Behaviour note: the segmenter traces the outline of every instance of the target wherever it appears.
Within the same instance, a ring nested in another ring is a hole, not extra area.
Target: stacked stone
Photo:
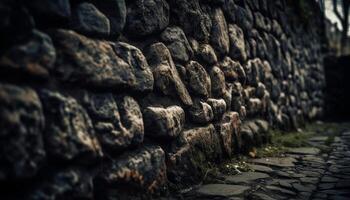
[[[323,78],[319,38],[315,30],[307,31],[296,26],[290,26],[289,19],[299,20],[295,12],[283,0],[266,2],[223,0],[219,1],[179,0],[107,0],[103,1],[91,0],[82,1],[54,0],[10,1],[1,1],[0,37],[5,39],[0,46],[0,118],[1,122],[0,179],[2,196],[12,199],[101,199],[138,197],[160,194],[169,182],[180,183],[197,181],[205,172],[205,166],[210,162],[218,162],[262,142],[269,125],[283,127],[299,127],[305,118],[313,119],[321,113]],[[20,182],[23,186],[19,193],[15,186]],[[241,121],[247,121],[240,127]]]

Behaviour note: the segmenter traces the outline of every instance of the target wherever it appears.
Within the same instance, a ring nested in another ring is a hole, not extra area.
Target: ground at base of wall
[[[349,199],[350,193],[350,123],[323,123],[319,122],[308,126],[303,131],[281,135],[276,134],[272,139],[272,144],[266,146],[255,150],[254,154],[252,153],[245,157],[240,157],[209,169],[202,183],[200,184],[173,194],[173,199],[215,199],[221,200],[228,199],[251,199],[255,200],[292,199]],[[301,144],[290,147],[284,140],[293,141],[294,134],[294,142]]]

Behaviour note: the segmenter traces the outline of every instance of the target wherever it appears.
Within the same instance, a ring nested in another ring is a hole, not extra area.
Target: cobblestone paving
[[[339,136],[335,137],[330,151],[321,151],[328,137],[324,136],[312,137],[309,141],[314,147],[296,148],[289,150],[286,157],[278,158],[274,157],[268,158],[253,159],[249,161],[251,168],[255,170],[252,172],[244,172],[240,174],[231,176],[223,176],[213,183],[200,186],[192,191],[185,194],[184,199],[215,199],[219,200],[228,199],[232,200],[237,199],[267,200],[280,199],[320,199],[341,200],[350,199],[350,132],[344,132]]]

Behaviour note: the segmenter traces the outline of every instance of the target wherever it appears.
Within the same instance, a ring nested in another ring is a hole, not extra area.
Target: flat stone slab
[[[243,172],[242,174],[227,176],[225,176],[225,180],[227,183],[234,184],[246,184],[250,183],[259,179],[269,178],[270,176],[267,174],[259,172]]]
[[[310,141],[317,142],[324,142],[329,138],[326,136],[314,136],[316,137],[312,137],[308,140]]]
[[[287,151],[287,153],[297,154],[306,155],[316,155],[320,153],[320,150],[318,148],[310,147],[301,147],[299,148],[289,148]]]
[[[249,168],[255,171],[260,172],[268,173],[273,172],[273,169],[269,167],[261,165],[252,164],[248,164]]]
[[[241,195],[251,187],[239,185],[218,184],[208,184],[200,187],[196,192],[198,195],[203,196],[215,196],[226,197],[239,196]]]
[[[252,159],[248,162],[256,164],[260,164],[269,166],[280,167],[292,167],[296,166],[293,164],[298,161],[294,158],[290,157],[283,157],[277,158],[279,157],[270,157],[266,158]]]
[[[282,194],[292,195],[292,196],[296,195],[296,193],[290,190],[281,188],[280,187],[272,186],[266,186],[266,188],[274,192],[276,192]]]

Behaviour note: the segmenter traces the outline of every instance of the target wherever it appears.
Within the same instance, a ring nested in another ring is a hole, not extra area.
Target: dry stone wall
[[[290,0],[71,0],[2,0],[0,4],[0,154],[0,199],[127,199],[131,197],[144,198],[164,193],[168,185],[181,187],[200,181],[207,165],[246,151],[268,140],[266,133],[269,128],[294,129],[302,126],[306,120],[314,119],[322,114],[324,77],[322,64],[321,33],[322,16],[312,1],[307,1],[308,11],[312,10],[312,16],[305,21],[303,10]]]

